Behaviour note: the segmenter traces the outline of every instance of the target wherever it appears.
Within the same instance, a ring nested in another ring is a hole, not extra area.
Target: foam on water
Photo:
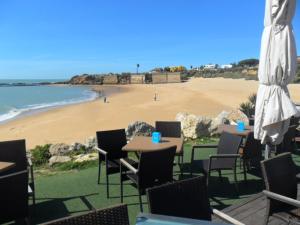
[[[29,113],[41,110],[45,110],[49,108],[57,107],[67,105],[75,104],[94,100],[99,96],[96,92],[89,90],[86,90],[82,91],[82,96],[80,97],[70,99],[61,101],[51,102],[36,104],[32,104],[23,106],[19,108],[11,107],[10,108],[6,113],[0,114],[0,123],[13,119],[24,114],[29,114]]]

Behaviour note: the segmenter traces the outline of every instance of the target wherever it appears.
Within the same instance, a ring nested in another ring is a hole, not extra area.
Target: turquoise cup
[[[153,132],[152,135],[152,142],[155,143],[159,143],[161,140],[161,133],[159,132]]]
[[[245,123],[242,121],[237,121],[237,131],[242,132],[245,130]]]

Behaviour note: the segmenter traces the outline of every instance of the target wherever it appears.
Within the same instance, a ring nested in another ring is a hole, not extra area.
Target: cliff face
[[[78,75],[73,77],[72,77],[69,82],[70,84],[75,85],[84,85],[91,84],[89,85],[94,84],[102,84],[102,78],[101,76],[93,75]]]

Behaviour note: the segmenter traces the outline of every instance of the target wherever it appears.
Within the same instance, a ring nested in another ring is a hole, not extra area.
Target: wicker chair
[[[121,202],[123,202],[123,184],[124,176],[127,176],[133,183],[137,187],[139,195],[140,210],[143,211],[142,200],[142,196],[145,192],[146,188],[152,187],[158,185],[169,182],[173,180],[173,162],[176,150],[176,146],[163,149],[147,152],[141,152],[139,164],[137,169],[133,167],[125,160],[121,159],[120,174],[121,190],[120,188],[121,194]],[[123,169],[129,169],[127,171]]]
[[[127,144],[125,129],[117,129],[119,130],[100,131],[96,132],[97,139],[98,145],[97,149],[99,154],[98,177],[98,184],[100,183],[101,163],[104,162],[106,169],[106,180],[107,194],[107,198],[109,198],[109,175],[121,172],[120,171],[120,159],[122,158],[135,167],[137,164],[136,162],[128,158],[128,152],[122,151],[122,147]]]
[[[177,121],[156,121],[155,126],[156,131],[160,132],[163,138],[164,137],[172,137],[179,138],[182,136],[181,133],[181,122]],[[184,151],[183,151],[179,153],[176,153],[176,156],[178,156],[178,164],[180,167],[181,173],[182,171],[182,167],[184,156]]]
[[[192,147],[191,164],[191,174],[192,176],[195,169],[199,169],[207,176],[207,184],[209,183],[210,175],[211,171],[218,171],[220,179],[221,177],[221,170],[233,170],[235,183],[237,187],[236,163],[237,159],[241,157],[238,153],[242,141],[242,137],[225,132],[221,134],[220,140],[218,145],[200,145]],[[210,154],[209,159],[201,160],[194,160],[195,150],[203,149],[207,148],[217,148],[217,154],[211,155]]]
[[[0,175],[0,202],[1,200],[0,209],[0,224],[6,223],[12,221],[19,221],[24,220],[28,225],[29,221],[28,192],[28,171],[26,170],[16,172],[4,175]]]
[[[295,149],[295,143],[296,131],[297,125],[291,125],[288,130],[286,134],[285,133],[283,141],[280,145],[276,146],[276,151],[275,153],[276,155],[287,152],[293,153]]]
[[[266,188],[263,192],[267,199],[267,206],[266,211],[265,224],[268,224],[269,218],[271,215],[279,219],[288,224],[300,224],[300,201],[297,200],[297,183],[298,181],[296,176],[299,169],[294,163],[290,153],[284,153],[275,157],[261,162],[262,170]]]
[[[188,218],[202,220],[206,220],[211,221],[213,214],[223,220],[232,224],[241,224],[241,223],[230,217],[215,209],[210,208],[210,204],[207,190],[206,181],[204,177],[198,177],[179,181],[147,189],[147,194],[149,207],[149,211],[154,214]]]
[[[29,171],[28,192],[28,196],[32,197],[33,205],[35,205],[35,189],[34,176],[32,163],[30,158],[27,157],[26,152],[26,145],[25,140],[13,140],[15,141],[10,141],[0,142],[0,161],[13,162],[15,163],[15,166],[9,170],[0,173],[0,176],[27,170]]]
[[[85,214],[77,216],[72,216],[48,222],[43,225],[129,225],[129,223],[127,205],[120,205],[115,206],[107,208],[95,210]]]
[[[240,150],[240,153],[243,165],[244,179],[247,180],[247,170],[251,169],[251,167],[259,167],[260,169],[260,162],[262,159],[262,145],[260,141],[255,139],[254,138],[254,133],[252,132],[250,132],[247,136],[245,143]]]

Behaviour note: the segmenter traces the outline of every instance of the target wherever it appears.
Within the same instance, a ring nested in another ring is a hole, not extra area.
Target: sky
[[[140,71],[148,71],[156,67],[183,65],[187,67],[194,66],[194,67],[209,63],[228,64],[248,58],[259,58],[261,36],[263,29],[264,8],[265,2],[260,0],[104,0],[0,0],[0,79],[50,79],[68,78],[74,75],[86,73],[95,74],[113,72],[136,72],[136,63],[140,64]],[[293,25],[297,44],[300,47],[300,4],[298,3]]]

